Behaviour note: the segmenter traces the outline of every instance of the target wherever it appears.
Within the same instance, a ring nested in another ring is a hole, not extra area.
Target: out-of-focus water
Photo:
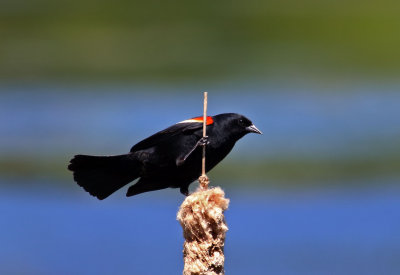
[[[176,212],[184,197],[172,189],[154,192],[127,199],[121,191],[106,200],[100,202],[78,188],[65,190],[34,182],[24,182],[25,191],[18,181],[3,187],[0,196],[0,274],[180,274],[183,268],[182,253],[183,236],[180,226],[176,219]],[[226,241],[226,274],[400,274],[400,189],[396,182],[381,185],[376,184],[369,187],[353,189],[345,188],[341,189],[301,190],[252,190],[228,188],[225,193],[231,200],[230,209],[225,213],[229,228]]]

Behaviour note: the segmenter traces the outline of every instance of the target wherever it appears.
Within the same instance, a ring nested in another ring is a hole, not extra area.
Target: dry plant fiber
[[[229,200],[225,198],[224,191],[218,187],[206,190],[200,188],[185,199],[180,208],[177,217],[183,229],[183,233],[185,240],[183,253],[184,255],[184,266],[183,275],[203,275],[224,274],[224,244],[226,232],[228,228],[225,222],[224,215],[224,211],[228,208]]]

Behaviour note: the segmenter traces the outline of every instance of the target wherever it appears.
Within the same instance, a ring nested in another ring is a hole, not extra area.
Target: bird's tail
[[[68,169],[73,171],[74,180],[89,193],[101,200],[104,199],[128,183],[139,177],[141,166],[140,162],[134,158],[133,154],[124,154],[126,155],[105,156],[76,155],[70,162]]]

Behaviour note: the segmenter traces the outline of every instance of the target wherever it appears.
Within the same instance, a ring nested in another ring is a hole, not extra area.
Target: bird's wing
[[[131,148],[130,152],[134,152],[152,147],[163,142],[165,142],[179,134],[189,134],[193,132],[202,128],[203,124],[202,122],[181,122],[167,128],[167,129],[161,131],[141,141],[135,145]]]

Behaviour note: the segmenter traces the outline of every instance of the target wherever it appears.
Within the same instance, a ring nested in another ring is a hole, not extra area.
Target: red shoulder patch
[[[199,117],[195,117],[187,120],[185,120],[178,123],[203,123],[203,116]],[[206,125],[210,125],[214,122],[211,116],[207,116],[206,121]]]

